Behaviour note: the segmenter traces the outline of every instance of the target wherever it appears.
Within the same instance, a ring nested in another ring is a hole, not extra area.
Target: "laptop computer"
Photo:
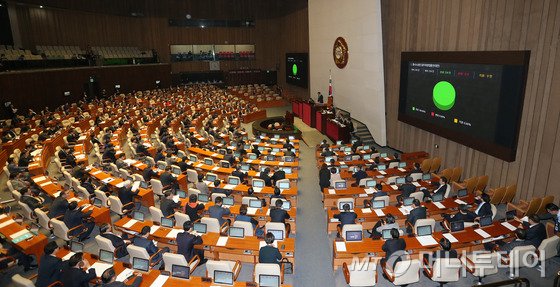
[[[386,157],[389,155],[386,153],[380,153],[379,157],[380,156],[382,158]]]
[[[386,170],[387,167],[385,166],[387,165],[381,164],[377,166],[377,170],[379,171],[383,171]]]
[[[206,234],[207,232],[207,225],[204,223],[194,223],[193,228],[195,232],[202,234]]]
[[[434,194],[432,197],[432,202],[441,202],[443,199],[443,194]]]
[[[228,230],[228,235],[229,237],[240,238],[244,238],[244,233],[245,229],[244,228],[236,227],[230,227]]]
[[[158,169],[161,170],[165,170],[166,166],[166,164],[164,163],[158,163],[157,166]]]
[[[141,181],[140,183],[140,187],[144,189],[147,189],[149,185],[148,186],[148,182],[144,181]]]
[[[451,224],[450,228],[451,232],[456,232],[464,230],[464,221],[453,221],[455,222],[451,222]]]
[[[403,205],[406,206],[410,206],[412,205],[415,198],[411,197],[406,197],[408,198],[404,198],[403,201]]]
[[[114,256],[113,252],[107,250],[101,249],[99,251],[99,261],[106,263],[113,264]]]
[[[404,184],[406,180],[405,179],[404,177],[399,177],[397,178],[396,179],[396,184]]]
[[[230,168],[230,163],[225,161],[221,161],[220,164],[221,167],[224,168]]]
[[[267,233],[269,232],[273,234],[275,240],[280,241],[284,240],[284,232],[283,230],[267,229]]]
[[[138,211],[134,211],[133,214],[133,219],[143,222],[144,220],[144,213]]]
[[[257,180],[253,179],[252,183],[252,187],[257,188],[263,188],[265,185],[264,181],[260,180]]]
[[[290,167],[285,167],[281,169],[287,174],[292,174],[292,168]]]
[[[352,201],[341,201],[340,203],[339,201],[339,205],[338,207],[340,211],[343,211],[344,210],[343,206],[346,204],[349,204],[350,208],[350,210],[353,210],[354,204]]]
[[[467,189],[459,189],[457,192],[457,196],[459,197],[463,197],[467,196],[468,192]]]
[[[254,154],[250,154],[248,157],[250,158],[248,159],[255,160],[257,159],[257,155],[253,153]]]
[[[187,197],[187,193],[186,192],[182,190],[178,190],[177,193],[178,197],[183,199]]]
[[[508,210],[510,211],[506,211],[506,219],[509,220],[513,220],[516,216],[517,215],[516,210]]]
[[[83,252],[84,248],[84,244],[80,242],[75,241],[71,241],[70,244],[70,250],[75,253],[82,252]]]
[[[148,272],[149,270],[149,260],[136,257],[133,257],[133,261],[132,268],[133,269],[144,272]]]
[[[214,283],[219,284],[229,285],[233,285],[234,283],[234,276],[233,272],[223,271],[215,270],[214,273]]]
[[[362,241],[363,232],[360,230],[356,231],[346,231],[346,241],[351,242],[358,241]]]
[[[213,174],[206,174],[206,181],[214,182],[217,178],[217,176]]]
[[[250,199],[249,202],[249,207],[252,208],[262,208],[262,201],[258,199]]]
[[[174,224],[174,220],[170,218],[163,217],[160,219],[161,225],[161,226],[171,228],[173,228]]]
[[[239,178],[230,176],[229,178],[228,176],[228,184],[233,185],[238,185],[240,184],[240,180]]]
[[[407,163],[405,162],[399,162],[398,167],[401,168],[405,168],[407,165]]]
[[[240,170],[245,171],[243,172],[248,172],[250,170],[250,166],[246,164],[241,164],[240,166]]]
[[[101,207],[102,206],[102,202],[101,199],[98,198],[94,198],[92,204],[97,207]]]
[[[426,173],[422,175],[422,179],[423,181],[427,181],[431,179],[431,174],[427,173]]]
[[[346,181],[335,181],[334,186],[334,188],[338,190],[345,189],[347,188],[347,184]]]
[[[214,163],[212,159],[205,158],[204,160],[204,164],[207,165],[214,165]]]
[[[372,200],[371,205],[372,209],[380,209],[385,207],[385,201],[383,200]]]
[[[276,159],[274,155],[267,155],[266,158],[267,161],[275,161],[275,159]]]
[[[173,264],[171,269],[171,276],[175,278],[185,279],[189,279],[190,275],[190,268],[189,266],[177,265]]]
[[[233,206],[234,204],[234,198],[232,197],[224,197],[222,198],[223,202],[223,205],[226,206]]]
[[[365,154],[362,156],[363,160],[370,160],[371,158],[371,154]]]
[[[432,233],[432,229],[431,225],[423,225],[425,226],[421,226],[417,227],[417,236],[424,236],[431,235]]]
[[[209,200],[209,198],[207,194],[202,194],[202,193],[197,195],[197,201],[207,203]]]
[[[391,230],[392,229],[383,229],[382,232],[382,238],[385,240],[392,239]]]
[[[287,162],[294,162],[294,157],[290,156],[286,156],[285,158],[284,156],[284,161]]]
[[[290,187],[290,182],[288,181],[283,181],[278,183],[278,188],[282,190],[287,189],[291,188]]]
[[[177,176],[181,175],[182,173],[181,169],[177,167],[172,167],[172,174],[173,174]]]
[[[374,188],[376,186],[377,182],[374,180],[366,180],[365,186],[369,188]]]
[[[226,150],[224,149],[219,149],[218,152],[219,154],[224,155],[226,154]]]
[[[259,287],[279,287],[280,285],[280,276],[276,275],[259,274]]]
[[[287,200],[282,200],[282,209],[285,210],[290,210],[291,208],[291,202]]]
[[[488,215],[486,216],[482,216],[479,221],[480,227],[483,227],[488,226],[492,224],[492,215]]]

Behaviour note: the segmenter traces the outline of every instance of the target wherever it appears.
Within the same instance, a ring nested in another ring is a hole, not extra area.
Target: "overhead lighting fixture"
[[[201,25],[200,28],[205,28],[205,25]]]
[[[39,8],[43,9],[45,7],[42,5],[40,5]]]

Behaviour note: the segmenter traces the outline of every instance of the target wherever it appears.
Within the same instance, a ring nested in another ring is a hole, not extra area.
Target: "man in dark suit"
[[[441,248],[441,250],[437,250],[432,253],[430,258],[430,254],[424,254],[424,259],[428,261],[429,262],[429,266],[432,266],[435,260],[435,259],[452,258],[458,258],[458,254],[456,250],[455,249],[451,250],[451,243],[448,239],[444,237],[439,240],[439,244]]]
[[[409,176],[410,174],[419,173],[423,173],[422,169],[421,171],[421,167],[420,163],[415,162],[413,165],[413,169],[411,170]]]
[[[78,252],[70,257],[67,265],[63,270],[60,279],[64,287],[89,287],[89,281],[96,278],[96,274],[95,269],[91,268],[89,263],[87,260],[83,260],[83,252]]]
[[[38,270],[38,275],[37,280],[35,284],[38,287],[46,287],[60,279],[60,274],[62,270],[63,266],[62,260],[54,255],[59,249],[56,241],[52,241],[46,244],[44,248],[44,253],[41,258]]]
[[[178,162],[177,164],[183,173],[187,171],[189,169],[193,169],[193,166],[191,164],[187,163],[189,160],[186,156],[184,157],[182,157],[181,162]]]
[[[330,182],[331,174],[329,170],[327,165],[324,163],[323,163],[319,172],[319,177],[320,193],[322,193],[324,188],[328,188],[330,186]]]
[[[123,205],[124,206],[134,202],[134,197],[139,194],[139,189],[132,191],[131,182],[129,181],[125,181],[123,185],[118,191],[118,197]]]
[[[111,241],[112,245],[115,247],[116,253],[117,254],[115,254],[117,258],[121,258],[129,254],[126,248],[126,244],[131,242],[127,240],[126,241],[122,238],[112,233],[112,228],[110,224],[104,224],[99,228],[100,230],[100,235],[105,238]],[[125,234],[127,233],[123,233],[123,235]]]
[[[387,240],[382,246],[382,249],[385,253],[385,257],[381,259],[381,264],[386,264],[392,268],[393,268],[395,264],[401,260],[400,256],[404,254],[406,247],[406,242],[400,237],[398,229],[392,228],[390,232],[392,238]]]
[[[527,236],[527,230],[526,230],[519,228],[515,231],[516,239],[508,243],[503,244],[499,244],[502,242],[498,242],[498,245],[502,245],[499,248],[499,249],[508,253],[509,254],[513,249],[513,248],[521,246],[527,246],[532,244],[530,241],[526,240]]]
[[[235,158],[233,154],[232,153],[231,149],[227,149],[226,154],[224,156],[223,160],[228,161],[232,166],[235,162]]]
[[[473,212],[468,209],[468,205],[463,204],[459,204],[459,212],[452,216],[448,214],[444,214],[441,216],[449,222],[455,222],[459,221],[470,222],[474,222],[475,218],[478,218],[477,214]]]
[[[223,201],[224,200],[220,197],[216,197],[214,201],[214,205],[208,208],[208,212],[210,217],[218,219],[220,226],[221,226],[225,223],[225,219],[223,217],[231,214],[229,208],[226,208],[222,207]],[[230,222],[229,218],[227,222]]]
[[[285,179],[286,178],[285,173],[285,171],[277,167],[275,167],[273,176],[271,177],[273,184],[277,184],[275,183],[279,180]]]
[[[232,177],[233,176],[239,177],[240,180],[243,184],[246,180],[247,174],[241,171],[240,167],[241,166],[237,165],[232,173]]]
[[[490,197],[487,193],[482,193],[479,199],[477,199],[478,205],[477,210],[476,208],[475,212],[478,216],[479,217],[487,216],[488,215],[492,215],[492,210],[490,202]]]
[[[165,189],[165,187],[176,189],[179,187],[176,178],[170,173],[171,168],[172,167],[168,166],[164,169],[166,170],[161,174],[160,179],[161,182]]]
[[[347,203],[343,205],[343,211],[339,213],[332,216],[340,221],[340,224],[337,225],[339,231],[337,233],[337,237],[341,236],[340,232],[341,232],[344,225],[347,224],[355,224],[355,221],[357,217],[356,213],[350,210],[350,204]]]
[[[283,201],[281,200],[276,200],[275,205],[273,208],[271,205],[270,214],[270,218],[271,218],[270,222],[280,222],[285,224],[286,228],[286,234],[289,234],[291,230],[291,225],[285,221],[290,218],[290,216],[288,212],[282,208]]]
[[[180,208],[180,204],[179,202],[175,202],[173,199],[174,194],[169,190],[167,190],[164,194],[164,199],[163,197],[160,203],[160,208],[164,216],[167,217],[174,214],[176,210]]]
[[[360,164],[357,168],[357,171],[351,176],[356,179],[356,185],[359,185],[360,181],[363,179],[368,177],[367,173],[364,171],[362,166]]]
[[[441,195],[443,199],[447,193],[447,191],[451,191],[451,187],[448,183],[448,179],[446,177],[442,176],[440,179],[439,186],[434,192],[435,193],[431,196],[440,195]]]
[[[152,262],[159,261],[162,257],[162,253],[169,252],[169,247],[166,247],[162,249],[161,250],[156,247],[152,240],[149,240],[148,237],[150,234],[150,227],[148,226],[144,226],[138,236],[133,239],[132,244],[139,247],[145,248],[148,253],[150,257],[157,253],[157,255],[152,258]]]
[[[407,216],[406,221],[404,222],[408,223],[407,226],[407,232],[411,234],[412,228],[418,219],[425,219],[427,216],[426,208],[422,206],[421,205],[420,201],[418,199],[414,199],[413,204],[413,208]]]
[[[541,220],[552,220],[554,224],[554,232],[556,233],[560,232],[560,217],[559,208],[556,204],[552,203],[550,203],[545,206],[547,213],[539,216]]]
[[[336,154],[327,147],[320,155],[324,157],[333,156]]]
[[[130,285],[124,284],[129,280],[127,279],[123,282],[116,281],[117,276],[114,269],[112,267],[104,271],[101,277],[102,282],[101,287],[139,287],[143,280],[142,276],[138,273],[135,273],[134,281]]]
[[[149,183],[151,179],[157,177],[157,171],[156,173],[153,169],[153,165],[150,163],[148,163],[146,168],[143,170],[142,175],[145,181]]]
[[[269,177],[270,170],[271,169],[267,167],[262,173],[261,171],[259,178],[265,181],[265,185],[268,186],[272,186],[272,180],[270,176]]]
[[[204,254],[203,250],[198,250],[193,247],[196,245],[203,244],[203,240],[201,236],[192,234],[193,223],[190,221],[186,221],[183,225],[184,232],[177,235],[177,253],[183,255],[188,263],[195,255],[199,256],[201,260],[200,264],[204,264],[206,261],[204,258]]]
[[[197,221],[200,217],[200,212],[202,212],[205,208],[204,204],[200,203],[197,203],[197,195],[192,193],[189,197],[189,202],[185,205],[183,213],[187,214],[192,222]]]
[[[157,151],[156,156],[155,154],[154,160],[157,164],[158,161],[165,161],[165,156],[164,156],[162,148],[158,148]]]
[[[111,146],[110,146],[106,148],[102,156],[102,158],[105,162],[105,160],[112,162],[110,163],[115,163],[116,161],[116,153],[113,147]]]
[[[19,189],[19,191],[21,194],[20,202],[24,203],[25,204],[32,210],[36,208],[42,208],[43,204],[42,203],[38,198],[31,195],[31,193],[30,188],[26,187]]]
[[[69,204],[67,199],[69,195],[69,191],[67,190],[63,190],[58,197],[54,199],[49,209],[48,217],[53,218],[64,215],[68,209]]]
[[[269,232],[265,236],[265,241],[266,245],[260,248],[259,253],[259,263],[268,263],[270,264],[275,263],[279,263],[282,258],[282,254],[281,254],[276,246],[275,248],[273,244],[275,240],[275,239],[273,234]]]
[[[405,184],[403,184],[397,189],[402,192],[401,193],[400,198],[403,199],[409,197],[410,197],[410,195],[416,191],[416,187],[413,183],[412,185],[412,177],[408,176],[405,179]]]
[[[538,215],[534,214],[530,216],[529,215],[528,227],[526,230],[526,240],[531,243],[531,244],[537,248],[538,248],[542,241],[547,238],[547,235],[545,226],[541,223],[540,224],[540,219]]]
[[[68,209],[64,216],[63,221],[68,228],[71,229],[82,224],[83,224],[83,227],[79,229],[76,229],[70,232],[70,235],[76,235],[83,231],[79,236],[79,241],[82,241],[88,238],[92,231],[95,226],[94,222],[90,218],[91,213],[92,215],[93,210],[83,213],[80,208],[79,209],[77,203],[78,202],[74,201],[68,204]]]

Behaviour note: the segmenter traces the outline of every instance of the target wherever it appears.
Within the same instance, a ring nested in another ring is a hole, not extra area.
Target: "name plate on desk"
[[[346,243],[342,241],[336,241],[335,244],[336,250],[340,252],[346,252],[347,248],[346,250]]]
[[[225,246],[227,244],[228,238],[229,237],[224,236],[220,236],[220,237],[217,242],[216,245],[217,246]]]

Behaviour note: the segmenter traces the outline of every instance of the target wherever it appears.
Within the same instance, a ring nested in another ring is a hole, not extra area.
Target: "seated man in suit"
[[[208,185],[204,182],[204,174],[199,174],[198,177],[198,181],[195,185],[195,188],[201,192],[203,194],[209,195],[210,193]]]
[[[421,171],[421,167],[420,163],[415,162],[413,165],[413,169],[411,171],[409,175],[416,173],[423,173],[422,169]]]
[[[8,170],[10,174],[17,174],[28,171],[27,170],[27,168],[18,166],[17,162],[16,164],[13,157],[9,157],[7,161],[8,163]]]
[[[320,155],[324,157],[333,156],[336,154],[332,151],[327,147],[328,148],[325,148],[323,152]]]
[[[341,236],[340,232],[341,232],[344,225],[347,224],[355,224],[355,221],[357,217],[356,213],[350,210],[350,204],[346,203],[343,206],[343,211],[337,214],[333,215],[334,218],[339,220],[340,222],[337,226],[337,237]]]
[[[132,244],[139,247],[145,248],[148,253],[150,257],[157,253],[157,255],[152,258],[152,262],[158,261],[162,258],[162,254],[170,251],[169,247],[165,247],[160,250],[155,245],[153,241],[148,239],[148,237],[150,234],[150,226],[144,226],[138,236],[137,236],[132,240]]]
[[[61,191],[58,197],[54,199],[50,206],[48,216],[51,218],[59,217],[64,215],[68,209],[69,203],[67,199],[69,195],[69,190],[65,190]]]
[[[275,167],[274,169],[274,173],[272,177],[271,178],[274,185],[278,181],[286,178],[285,173],[286,172],[278,167]]]
[[[324,139],[321,143],[319,147],[322,149],[328,148],[330,145],[328,144],[326,139]]]
[[[278,248],[273,245],[275,240],[274,236],[272,233],[268,232],[265,236],[265,241],[266,245],[260,248],[259,253],[259,263],[279,263],[282,258],[282,254],[279,252]]]
[[[542,241],[547,238],[547,234],[545,226],[541,222],[540,224],[540,219],[538,215],[534,214],[528,217],[528,224],[526,223],[523,224],[526,229],[526,240],[536,248],[538,248]]]
[[[411,182],[413,181],[412,177],[408,176],[405,179],[405,184],[403,184],[397,189],[402,192],[401,193],[398,197],[398,201],[401,202],[405,198],[410,197],[410,195],[416,191],[416,186]]]
[[[30,188],[23,188],[18,191],[22,194],[21,195],[20,202],[25,203],[32,211],[37,208],[42,208],[43,206],[43,201],[40,197],[34,196],[33,195]]]
[[[121,258],[129,254],[125,246],[131,242],[129,240],[125,240],[112,232],[112,228],[110,224],[104,224],[99,228],[100,230],[100,235],[105,238],[110,240],[112,244],[115,248],[115,254],[117,258]],[[126,235],[126,232],[121,234]]]
[[[452,245],[452,244],[448,239],[444,237],[439,240],[439,242],[441,249],[433,252],[432,257],[433,259],[444,258],[458,258],[458,254],[456,249],[451,249]]]
[[[241,171],[240,167],[241,166],[237,165],[232,173],[232,176],[240,177],[239,178],[242,183],[246,183],[247,174]]]
[[[154,160],[157,164],[158,161],[164,161],[165,159],[165,155],[163,154],[163,150],[160,146],[160,148],[158,148],[156,154],[154,158]]]
[[[406,244],[405,240],[400,237],[398,229],[394,228],[390,231],[392,238],[385,241],[386,242],[382,245],[382,249],[385,253],[385,257],[381,259],[381,264],[385,264],[392,269],[396,263],[402,260],[401,256],[405,254]]]
[[[231,149],[227,149],[225,154],[223,160],[228,161],[232,166],[235,162],[235,158],[233,154]]]
[[[199,256],[201,260],[200,264],[204,264],[207,260],[204,257],[204,251],[194,248],[195,245],[203,244],[203,240],[201,236],[193,233],[193,223],[190,221],[186,221],[183,225],[184,232],[178,234],[176,239],[177,243],[177,253],[183,255],[188,263],[195,255]]]
[[[443,199],[444,197],[445,199],[445,195],[448,194],[448,191],[451,191],[451,187],[448,183],[448,179],[444,176],[443,175],[440,179],[439,183],[439,187],[435,190],[432,196],[437,195],[441,195]]]
[[[396,219],[392,214],[388,213],[384,219],[380,219],[374,226],[371,231],[370,239],[371,238],[379,238],[382,236],[383,230],[392,229],[394,228],[399,229],[399,225],[396,221]]]
[[[264,231],[262,227],[257,225],[260,223],[254,218],[248,215],[247,216],[248,207],[246,204],[242,204],[240,207],[239,211],[239,215],[236,216],[235,221],[248,222],[252,224],[253,228],[255,231],[255,235],[262,238],[263,234],[264,236]]]
[[[265,185],[268,186],[272,186],[272,179],[269,175],[270,171],[270,168],[267,167],[262,173],[261,171],[259,178],[265,181]]]
[[[552,220],[554,224],[554,232],[556,233],[560,232],[560,217],[559,208],[556,204],[552,203],[550,203],[545,206],[547,213],[539,216],[541,220]]]
[[[95,224],[90,216],[93,211],[93,209],[85,213],[81,211],[81,208],[79,208],[76,201],[72,201],[68,206],[68,209],[63,217],[63,221],[69,230],[83,224],[84,227],[70,231],[70,235],[76,235],[80,233],[79,237],[79,241],[82,241],[88,238],[95,226]]]
[[[63,263],[61,259],[55,256],[55,253],[60,249],[55,241],[51,241],[45,245],[44,249],[44,253],[41,258],[38,270],[38,276],[36,281],[35,286],[40,287],[46,287],[60,279],[60,274],[63,268]]]
[[[270,222],[280,222],[285,224],[286,230],[286,236],[287,238],[291,231],[291,225],[288,223],[286,223],[286,220],[291,218],[288,212],[282,208],[283,201],[281,200],[276,200],[275,205],[270,207],[270,218],[271,218]]]
[[[153,165],[150,163],[148,163],[147,166],[142,173],[144,180],[145,181],[149,183],[152,178],[157,178],[158,174],[153,169]]]
[[[132,190],[131,182],[127,180],[123,183],[123,187],[121,187],[118,191],[118,197],[123,205],[124,206],[128,205],[133,206],[129,204],[134,202],[134,197],[138,195],[140,189],[133,191]]]
[[[165,170],[160,176],[160,180],[164,188],[167,188],[178,189],[179,187],[177,180],[171,173],[171,166],[169,165],[167,166],[166,166]]]
[[[320,193],[322,193],[324,188],[328,188],[330,185],[331,172],[330,171],[327,166],[327,164],[323,163],[320,170],[319,171],[319,179],[320,189]]]
[[[281,191],[279,187],[274,187],[273,195],[270,196],[270,198],[271,200],[275,198],[280,199],[285,199],[285,195],[284,197],[281,193]]]
[[[362,165],[358,165],[360,166],[357,166],[357,171],[351,176],[356,179],[356,183],[355,181],[356,186],[358,186],[361,180],[368,177],[367,173],[364,171]]]
[[[459,207],[459,212],[454,215],[444,214],[442,216],[444,219],[451,223],[452,222],[462,221],[467,222],[474,222],[475,220],[478,216],[477,214],[469,210],[468,205],[464,204],[460,204]]]
[[[61,274],[60,279],[64,287],[89,287],[89,281],[90,281],[96,278],[96,273],[94,268],[89,268],[91,267],[88,261],[83,259],[83,252],[78,252],[71,256],[66,267],[63,270]]]
[[[294,157],[296,155],[294,151],[293,152],[292,147],[287,147],[287,149],[284,153],[284,156],[290,156]]]
[[[116,281],[117,276],[115,271],[112,267],[106,270],[105,270],[101,276],[101,278],[102,282],[101,287],[129,287],[127,286],[135,287],[139,287],[143,280],[143,278],[140,273],[135,273],[134,280],[131,284],[125,284],[125,282],[129,281],[129,277],[123,282]]]
[[[9,181],[14,189],[17,190],[19,190],[23,188],[28,188],[30,187],[30,183],[29,182],[25,180],[25,174],[23,173],[11,173],[9,178],[10,180]]]
[[[191,194],[189,197],[189,201],[185,206],[183,210],[183,213],[187,214],[192,222],[196,221],[200,218],[200,214],[205,208],[204,204],[200,203],[196,203],[198,198],[196,194]]]
[[[222,217],[232,214],[231,213],[231,211],[227,208],[222,207],[223,201],[224,200],[220,197],[216,197],[214,202],[216,203],[214,205],[209,207],[208,209],[209,217],[218,219],[220,226],[222,226],[225,222],[227,220]],[[231,219],[227,219],[228,222],[231,223]]]
[[[502,241],[497,242],[499,246],[499,250],[507,252],[509,254],[513,249],[513,248],[521,246],[527,246],[532,244],[530,241],[526,240],[527,236],[527,230],[526,230],[520,228],[516,229],[515,234],[516,238],[510,242],[509,243],[505,243]]]
[[[426,207],[422,206],[421,205],[420,201],[418,199],[414,199],[413,202],[413,208],[407,216],[405,222],[407,225],[407,232],[411,234],[413,227],[418,219],[424,219],[428,216],[427,215]]]
[[[214,182],[214,189],[212,190],[212,194],[215,193],[222,193],[226,195],[227,196],[231,195],[232,191],[233,190],[229,189],[220,188],[220,186],[222,183],[220,179],[216,179]]]
[[[181,158],[181,162],[177,163],[177,164],[180,168],[183,174],[184,173],[188,170],[186,169],[193,169],[193,166],[187,162],[189,162],[189,159],[185,156]]]
[[[475,211],[478,217],[484,217],[482,216],[492,215],[492,210],[490,202],[490,197],[487,193],[482,193],[479,198],[478,197],[476,201],[478,204],[478,206]]]
[[[176,210],[178,210],[181,206],[180,202],[175,202],[173,199],[174,195],[170,190],[166,190],[164,194],[164,198],[162,198],[160,204],[160,208],[162,212],[164,217],[169,217],[169,216],[174,214]]]

